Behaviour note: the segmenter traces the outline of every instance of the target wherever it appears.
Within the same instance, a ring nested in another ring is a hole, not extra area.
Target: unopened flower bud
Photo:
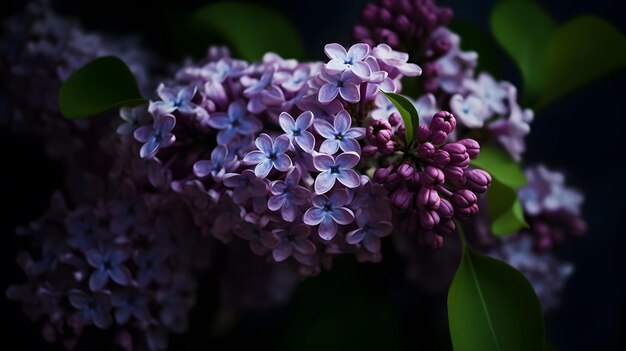
[[[443,168],[450,162],[450,156],[446,151],[442,150],[437,150],[434,155],[433,158],[433,163],[436,167]]]
[[[465,185],[472,191],[476,193],[482,193],[486,192],[492,180],[490,174],[483,170],[479,169],[471,169],[465,171],[465,178],[466,180]]]
[[[467,189],[462,189],[457,191],[451,196],[450,200],[453,205],[455,209],[455,216],[462,220],[465,220],[478,212],[477,198],[475,194],[471,191]]]
[[[449,134],[455,129],[456,125],[456,120],[454,116],[450,112],[444,111],[440,111],[434,115],[429,127],[433,131],[443,131],[444,133]]]
[[[405,179],[407,179],[407,180],[411,178],[415,171],[414,167],[406,163],[402,163],[398,168],[397,173]]]
[[[440,206],[440,202],[441,200],[437,191],[433,189],[425,188],[427,187],[421,187],[417,194],[417,203],[418,207],[423,208],[435,210]]]
[[[470,158],[470,159],[474,159],[478,157],[480,152],[480,146],[478,142],[476,140],[467,138],[466,139],[462,139],[457,141],[457,143],[464,145],[468,154]]]
[[[433,157],[435,153],[436,150],[434,146],[429,142],[425,142],[420,144],[417,150],[417,154],[420,158],[425,159],[429,159]]]
[[[439,168],[432,166],[426,166],[421,175],[421,184],[426,187],[433,188],[437,185],[442,184],[445,180],[444,173]]]
[[[406,209],[410,207],[412,203],[413,195],[413,194],[409,192],[406,188],[400,187],[391,194],[391,200],[394,205],[402,209]]]

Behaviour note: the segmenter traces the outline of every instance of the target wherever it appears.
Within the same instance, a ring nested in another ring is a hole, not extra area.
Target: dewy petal
[[[315,145],[315,139],[312,133],[308,132],[309,131],[304,131],[301,135],[295,138],[296,143],[306,152],[311,152],[313,149]]]
[[[323,154],[318,154],[320,155],[315,156],[313,160],[313,163],[315,167],[318,171],[328,171],[335,163],[335,162],[332,156],[327,155]]]
[[[328,139],[324,141],[320,147],[320,153],[325,154],[331,155],[336,153],[338,150],[341,142],[333,137],[333,139]]]
[[[257,150],[250,152],[246,154],[243,160],[244,163],[249,164],[256,164],[264,161],[267,160],[267,156],[261,151]]]
[[[267,134],[263,133],[259,135],[259,137],[255,140],[255,144],[260,151],[267,155],[271,154],[273,151],[273,145],[271,137]]]
[[[259,163],[258,163],[254,170],[255,175],[259,178],[265,178],[270,172],[272,168],[273,164],[273,162],[268,159],[267,159],[263,161]]]
[[[353,245],[358,243],[362,241],[366,233],[363,229],[359,228],[359,229],[351,231],[350,232],[346,234],[345,240],[348,244],[352,244]]]
[[[279,124],[285,133],[291,134],[296,125],[296,123],[291,115],[286,112],[282,112],[279,117]]]
[[[335,129],[331,124],[324,120],[319,119],[321,120],[316,120],[314,124],[314,129],[323,137],[328,139],[332,138],[333,140],[337,134]]]
[[[339,93],[340,91],[339,87],[335,84],[331,83],[326,83],[321,87],[319,91],[318,98],[319,102],[323,104],[329,103],[335,99]]]
[[[322,209],[314,207],[312,207],[307,210],[303,216],[303,222],[308,225],[317,225],[321,223],[324,219],[325,217],[325,213]]]
[[[273,152],[277,154],[281,154],[285,152],[289,148],[290,142],[289,137],[285,135],[279,135],[274,141],[273,148]]]
[[[324,218],[320,224],[318,231],[320,237],[325,240],[332,240],[336,234],[337,230],[337,223],[331,218],[327,217],[325,218]]]
[[[354,215],[352,211],[350,209],[343,207],[337,207],[339,208],[335,208],[330,212],[330,216],[331,216],[333,220],[339,224],[346,225],[352,223],[354,219]]]
[[[336,177],[335,175],[330,173],[330,171],[321,172],[316,178],[314,186],[316,194],[323,194],[327,192],[334,186]]]
[[[360,98],[360,94],[359,89],[357,85],[346,82],[346,83],[342,88],[338,88],[339,92],[339,93],[343,99],[349,102],[355,103],[359,102]],[[320,92],[321,94],[321,89]]]
[[[313,113],[310,111],[306,111],[300,114],[300,115],[295,122],[295,127],[301,129],[299,130],[304,131],[310,127],[313,122],[313,117],[314,119]]]
[[[366,79],[370,77],[372,73],[370,68],[368,64],[364,62],[354,62],[350,67],[351,71],[356,75],[362,78]]]
[[[291,169],[292,165],[292,161],[291,161],[290,157],[284,154],[279,154],[276,158],[273,163],[274,167],[278,170],[282,172],[285,172]]]
[[[359,43],[352,45],[349,49],[347,53],[347,57],[350,58],[353,62],[357,61],[361,61],[366,57],[370,50],[370,48],[368,44],[362,43]]]
[[[335,163],[338,166],[342,169],[350,169],[354,167],[359,163],[360,157],[357,153],[351,152],[346,152],[337,156]]]
[[[341,45],[337,43],[332,43],[325,45],[324,50],[325,54],[331,59],[335,59],[344,61],[347,57],[347,53],[344,47]]]
[[[360,184],[360,178],[358,174],[353,170],[349,169],[345,169],[340,171],[337,175],[337,180],[344,185],[349,188],[355,188],[359,186]]]
[[[334,122],[334,129],[336,133],[343,135],[350,127],[352,122],[350,114],[346,111],[345,110],[340,112],[336,115]]]

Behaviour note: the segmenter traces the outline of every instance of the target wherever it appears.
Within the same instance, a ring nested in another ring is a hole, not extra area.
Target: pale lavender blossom
[[[202,160],[195,163],[193,169],[195,175],[201,178],[211,175],[214,180],[218,181],[222,179],[225,174],[234,170],[239,164],[235,155],[229,155],[228,148],[224,145],[218,145],[211,151],[211,160]]]
[[[300,179],[300,171],[295,167],[291,172],[287,174],[284,181],[280,180],[274,181],[269,188],[273,196],[268,199],[268,208],[273,211],[281,210],[281,217],[288,222],[293,222],[298,214],[299,211],[298,206],[304,205],[310,200],[311,192],[304,187],[299,185]]]
[[[359,186],[360,182],[359,176],[353,168],[357,165],[360,159],[359,154],[352,152],[347,152],[339,155],[335,158],[325,154],[320,154],[314,157],[314,166],[320,172],[315,180],[314,188],[317,194],[323,194],[331,190],[337,180],[346,187],[351,188],[355,188]]]
[[[296,144],[302,148],[305,152],[311,152],[315,144],[315,139],[312,133],[306,130],[312,125],[314,120],[313,113],[309,111],[305,111],[294,121],[293,117],[288,112],[282,112],[279,116],[279,123],[284,132],[289,136],[292,143],[295,147]]]
[[[333,155],[340,149],[346,152],[351,152],[360,153],[361,148],[357,140],[362,138],[365,134],[365,129],[359,127],[351,128],[352,119],[349,113],[345,110],[338,113],[334,120],[334,126],[324,120],[317,120],[314,125],[315,130],[323,137],[327,139],[322,144],[319,151],[326,154]]]
[[[149,110],[151,113],[162,114],[167,114],[172,113],[175,111],[186,114],[193,114],[199,110],[199,106],[195,104],[191,101],[197,92],[197,88],[193,86],[188,86],[180,88],[173,88],[167,87],[161,83],[157,89],[157,93],[161,100],[152,102],[150,103]]]
[[[94,324],[97,327],[101,329],[107,329],[112,326],[113,321],[110,313],[111,307],[111,295],[107,292],[96,292],[89,295],[82,291],[77,289],[73,289],[68,292],[68,298],[71,305],[75,308],[79,310],[79,320],[81,324],[86,325]]]
[[[318,99],[323,105],[331,102],[339,95],[348,102],[355,103],[359,102],[360,98],[359,84],[361,83],[361,79],[348,70],[342,73],[331,75],[325,72],[321,73],[320,77],[324,83],[319,90]]]
[[[134,131],[134,136],[137,141],[144,143],[140,150],[140,156],[143,158],[153,158],[159,150],[167,147],[174,143],[176,138],[172,131],[176,123],[176,119],[171,115],[163,115],[156,118],[152,126],[146,125],[139,128]]]
[[[499,119],[489,125],[491,131],[506,150],[515,161],[519,161],[526,148],[524,137],[530,133],[530,124],[534,117],[534,112],[529,109],[522,109],[517,102],[517,94],[515,86],[509,85],[508,88],[509,115],[505,118]]]
[[[326,44],[324,50],[325,54],[331,59],[325,66],[326,71],[332,75],[349,71],[361,78],[366,79],[370,77],[371,73],[370,67],[363,61],[369,53],[370,49],[369,45],[363,43],[355,44],[349,48],[347,52],[345,48],[341,45],[336,43]]]
[[[393,50],[389,45],[382,43],[373,48],[372,55],[387,67],[381,67],[388,71],[395,69],[405,76],[412,77],[421,75],[422,69],[416,64],[412,63],[408,63],[409,56],[408,53]]]
[[[256,165],[254,171],[257,177],[264,178],[270,173],[273,167],[282,172],[285,172],[291,169],[292,163],[286,152],[289,147],[290,143],[289,137],[285,135],[280,135],[273,142],[269,135],[262,133],[255,141],[258,150],[252,151],[246,154],[243,160],[244,163],[250,165]]]
[[[284,94],[281,89],[274,84],[281,83],[274,80],[274,76],[276,71],[274,67],[270,66],[263,74],[260,80],[248,79],[244,76],[241,82],[248,87],[244,90],[243,94],[250,99],[247,105],[248,110],[253,113],[262,113],[268,106],[279,105],[284,102],[285,99]]]
[[[211,114],[211,115],[207,123],[212,127],[219,130],[217,137],[217,142],[220,144],[228,144],[238,135],[253,135],[262,129],[262,124],[258,119],[248,114],[243,100],[236,100],[229,105],[227,112],[218,112]]]
[[[379,253],[381,245],[380,239],[391,234],[393,227],[392,223],[389,221],[377,219],[375,213],[371,213],[370,211],[358,210],[355,216],[357,220],[358,229],[351,231],[347,233],[345,239],[348,244],[355,245],[362,243],[366,250],[372,253]]]
[[[464,87],[477,96],[482,99],[489,113],[503,114],[507,113],[508,109],[506,104],[506,100],[510,93],[511,84],[506,82],[497,82],[490,74],[483,72],[475,79],[467,79],[464,83]]]
[[[310,111],[314,114],[314,119],[319,120],[325,120],[330,122],[334,120],[336,116],[339,112],[345,110],[341,102],[337,100],[334,100],[327,104],[320,104],[318,99],[316,95],[312,95],[303,98],[295,104],[303,111]]]
[[[300,224],[298,224],[288,229],[278,229],[274,230],[274,234],[279,238],[280,242],[278,246],[272,250],[272,256],[276,262],[281,262],[285,260],[296,253],[306,256],[313,255],[316,251],[316,245],[308,239],[311,231],[310,227]]]
[[[475,95],[469,95],[465,97],[459,94],[456,94],[450,98],[450,107],[456,118],[465,126],[469,128],[481,128],[490,116],[486,110],[484,101]]]
[[[119,114],[124,123],[120,124],[116,129],[116,133],[120,135],[132,135],[135,130],[140,127],[147,124],[151,121],[151,116],[148,114],[145,106],[143,105],[133,108],[121,108]]]
[[[318,233],[321,238],[328,241],[333,239],[337,232],[338,224],[345,225],[352,223],[354,219],[354,214],[351,209],[347,208],[348,203],[350,198],[348,192],[344,189],[335,190],[328,198],[326,195],[318,195],[313,198],[312,203],[313,207],[309,208],[305,213],[303,217],[303,222],[308,225],[314,226],[319,225]]]

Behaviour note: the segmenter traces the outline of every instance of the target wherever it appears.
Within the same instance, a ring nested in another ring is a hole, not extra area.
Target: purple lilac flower
[[[129,250],[122,248],[108,248],[102,251],[92,250],[86,253],[86,258],[89,265],[96,269],[91,275],[89,281],[89,286],[92,291],[98,291],[104,289],[110,278],[116,283],[124,286],[129,285],[132,280],[130,270],[123,264],[130,256]]]
[[[298,214],[299,210],[298,207],[305,204],[309,201],[311,194],[309,190],[304,187],[299,185],[300,179],[300,171],[295,167],[291,172],[287,174],[284,181],[280,180],[274,181],[269,188],[273,196],[268,199],[268,208],[273,211],[281,210],[281,217],[288,222],[293,222]]]
[[[349,201],[348,192],[344,189],[334,191],[329,197],[322,195],[318,195],[313,198],[312,202],[313,206],[306,211],[303,217],[304,223],[312,226],[319,225],[319,236],[325,240],[332,240],[337,232],[337,224],[346,225],[352,223],[354,219],[354,213],[349,208],[345,207]]]
[[[165,263],[165,260],[169,257],[167,249],[155,247],[157,248],[151,248],[147,250],[141,250],[135,253],[134,260],[138,267],[138,271],[136,280],[139,287],[146,287],[152,282],[156,282],[162,285],[168,282],[170,277],[170,270]]]
[[[244,163],[251,165],[256,165],[254,171],[255,175],[260,178],[265,178],[270,172],[273,167],[282,172],[285,172],[291,169],[292,163],[286,152],[290,144],[289,138],[285,135],[278,136],[273,142],[269,135],[262,133],[255,141],[258,150],[247,153],[243,160]]]
[[[522,109],[516,102],[517,95],[516,88],[510,84],[508,93],[509,109],[509,113],[508,117],[496,120],[488,126],[491,132],[496,136],[498,140],[515,161],[519,161],[525,149],[525,143],[524,138],[530,131],[529,123],[533,121],[534,115],[533,111],[529,109]]]
[[[263,74],[259,80],[243,80],[243,82],[249,86],[244,90],[243,94],[250,99],[247,105],[248,110],[253,113],[258,113],[262,112],[270,105],[274,105],[282,103],[284,100],[284,94],[281,89],[277,87],[274,83],[281,83],[279,82],[274,82],[275,68],[271,65]]]
[[[167,114],[173,113],[175,111],[185,114],[193,114],[198,110],[198,106],[191,101],[196,94],[197,91],[195,87],[183,87],[178,89],[167,87],[161,83],[157,89],[157,93],[161,100],[151,102],[149,109],[152,113]]]
[[[288,229],[278,229],[274,230],[274,234],[279,238],[280,243],[272,252],[272,256],[276,262],[282,262],[291,256],[295,253],[298,253],[302,255],[313,255],[316,251],[316,247],[314,243],[309,240],[311,229],[303,224],[298,224]]]
[[[211,153],[211,161],[204,160],[196,162],[193,167],[194,174],[201,178],[211,175],[215,181],[221,180],[225,174],[235,169],[239,165],[235,155],[230,155],[226,146],[224,145],[217,145]]]
[[[372,253],[376,253],[380,252],[380,238],[390,235],[393,229],[393,226],[391,222],[383,220],[377,220],[376,215],[368,211],[358,210],[355,216],[357,220],[358,229],[351,231],[347,233],[345,239],[348,244],[355,245],[362,243],[366,250]]]
[[[113,321],[110,313],[111,305],[111,295],[107,292],[95,292],[89,295],[80,290],[70,290],[68,293],[68,298],[71,305],[75,308],[79,310],[79,320],[82,325],[88,325],[92,324],[101,329],[107,329],[111,326]]]
[[[244,204],[250,197],[260,197],[266,195],[268,192],[268,187],[266,182],[255,174],[256,173],[249,169],[243,171],[241,174],[233,173],[226,174],[223,179],[224,184],[226,187],[233,188],[232,196],[231,197],[236,204]]]
[[[301,110],[306,111],[310,111],[314,114],[314,119],[317,120],[333,121],[335,117],[340,111],[345,110],[341,102],[337,100],[334,100],[327,104],[320,104],[317,96],[311,95],[312,96],[305,97],[298,101],[297,105]]]
[[[509,94],[510,83],[499,83],[490,75],[486,73],[481,73],[475,80],[471,79],[466,80],[464,83],[465,88],[480,98],[488,109],[493,113],[498,114],[503,114],[507,112],[507,106],[505,105],[505,101]]]
[[[140,127],[134,131],[134,136],[137,141],[144,143],[140,150],[140,156],[143,158],[153,158],[161,148],[165,148],[173,144],[176,138],[172,131],[176,123],[176,119],[171,115],[163,115],[155,120],[153,126],[147,125]]]
[[[135,130],[143,125],[147,124],[151,121],[150,116],[147,112],[145,106],[140,106],[133,108],[121,108],[119,114],[124,123],[118,126],[116,130],[117,134],[122,135],[132,135]]]
[[[284,112],[279,115],[279,123],[284,132],[289,136],[292,143],[295,147],[296,144],[302,148],[305,152],[311,152],[315,144],[315,139],[311,132],[307,131],[307,130],[313,123],[314,118],[313,113],[309,111],[305,111],[294,121],[293,117],[288,113]]]
[[[420,76],[423,70],[416,64],[412,63],[408,63],[409,55],[408,53],[393,50],[389,45],[382,43],[373,48],[372,52],[374,57],[378,59],[384,66],[382,68],[386,71],[391,71],[396,70],[401,74],[408,77]],[[395,74],[389,74],[392,75],[395,77]]]
[[[359,186],[360,182],[359,176],[353,168],[357,165],[360,159],[359,155],[354,152],[347,152],[339,155],[335,158],[325,154],[318,154],[313,160],[315,168],[320,172],[315,180],[315,190],[316,194],[323,194],[329,191],[334,185],[336,179],[342,184],[349,188],[355,188]]]
[[[455,94],[450,100],[450,106],[451,110],[461,123],[468,128],[481,128],[484,124],[484,122],[491,116],[486,113],[484,101],[474,95],[468,95],[466,98],[459,94]]]
[[[345,100],[352,103],[356,103],[361,99],[359,88],[359,84],[361,83],[361,79],[359,78],[350,71],[345,71],[336,75],[331,75],[325,72],[322,73],[320,77],[324,83],[321,87],[318,94],[318,99],[323,105],[331,102],[339,95]]]
[[[331,44],[327,44],[324,49],[325,54],[331,59],[325,66],[326,71],[331,74],[335,74],[342,73],[348,70],[358,77],[365,79],[369,78],[371,74],[370,67],[363,61],[369,53],[370,49],[369,45],[362,43],[356,44],[350,47],[348,51],[340,44],[333,43]]]
[[[320,147],[320,152],[331,155],[335,154],[339,148],[346,152],[360,153],[361,149],[357,139],[361,139],[365,134],[365,128],[351,128],[352,119],[347,111],[340,111],[334,119],[334,126],[324,120],[317,120],[314,125],[315,129],[320,135],[326,139]]]
[[[270,217],[266,215],[262,215],[260,216],[254,213],[247,213],[242,222],[233,228],[234,233],[241,238],[249,241],[249,246],[252,252],[257,255],[264,255],[278,246],[279,242],[279,238],[269,229],[268,225],[270,221]]]
[[[227,113],[223,112],[217,112],[212,114],[207,123],[212,127],[220,130],[217,136],[217,142],[220,144],[228,144],[238,135],[252,135],[261,130],[262,126],[260,121],[247,113],[244,101],[240,100],[236,100],[229,105]]]

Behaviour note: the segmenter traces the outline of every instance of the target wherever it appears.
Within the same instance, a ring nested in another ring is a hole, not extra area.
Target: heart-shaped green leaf
[[[415,132],[419,126],[419,116],[417,111],[413,103],[404,96],[399,94],[393,93],[388,93],[381,90],[381,91],[394,105],[398,110],[403,120],[405,127],[407,144],[411,143],[411,142],[415,136]]]
[[[516,63],[520,69],[524,83],[524,93],[526,97],[535,98],[542,92],[545,82],[546,73],[545,52],[551,35],[558,26],[542,6],[530,1],[514,0],[499,2],[494,8],[490,20],[491,30],[498,42]]]
[[[543,316],[539,301],[531,285],[522,274],[507,264],[490,257],[479,254],[464,243],[463,256],[448,293],[448,319],[454,351],[514,351],[543,350],[545,343]]]
[[[626,36],[608,22],[596,16],[586,15],[571,20],[559,28],[550,38],[545,56],[547,73],[545,85],[538,107],[542,107],[568,93],[608,74],[626,68]]]
[[[68,78],[61,86],[59,97],[60,110],[62,115],[68,119],[76,119],[85,118],[110,109],[123,106],[132,107],[146,102],[140,92],[134,76],[126,64],[117,57],[109,56],[96,59],[79,69]]]
[[[197,10],[190,16],[188,25],[190,33],[198,40],[195,44],[202,46],[203,51],[207,44],[215,44],[207,41],[214,38],[224,40],[234,52],[243,59],[254,61],[261,59],[266,52],[275,52],[284,57],[302,59],[304,55],[304,48],[297,32],[288,19],[278,12],[274,10],[252,2],[248,3],[233,1],[226,1],[210,4]]]
[[[499,236],[503,236],[514,233],[519,230],[529,226],[524,219],[523,211],[518,199],[518,189],[525,185],[527,181],[525,175],[521,169],[519,164],[513,161],[504,151],[489,145],[483,145],[479,157],[472,161],[472,165],[482,169],[490,173],[493,179],[492,183],[487,192],[491,222],[491,230],[494,235]]]

